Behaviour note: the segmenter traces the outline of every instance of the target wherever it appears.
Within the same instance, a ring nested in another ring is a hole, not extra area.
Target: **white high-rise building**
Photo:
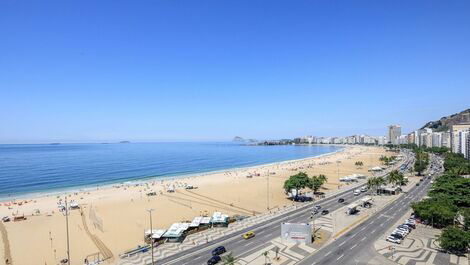
[[[442,145],[442,133],[438,132],[434,132],[433,134],[432,132],[432,147],[441,147]]]
[[[442,133],[441,146],[444,147],[451,148],[451,133],[449,132],[444,132]]]
[[[466,131],[459,131],[459,145],[458,152],[463,154],[465,158],[469,158],[468,157],[469,154],[467,153],[468,149],[467,147],[468,137],[470,133],[467,129]]]
[[[401,135],[401,126],[397,125],[390,125],[388,128],[388,142],[392,144],[399,144],[399,138]]]
[[[467,137],[467,144],[466,142],[467,148],[467,159],[470,160],[470,133]]]
[[[453,125],[451,129],[451,148],[452,152],[457,153],[459,153],[459,149],[461,144],[461,139],[459,135],[460,131],[466,131],[470,129],[470,124],[460,124],[458,125]]]

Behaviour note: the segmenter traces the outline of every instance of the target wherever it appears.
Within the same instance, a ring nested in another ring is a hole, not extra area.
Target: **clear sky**
[[[0,143],[8,143],[172,140],[226,140],[236,136],[263,139],[272,139],[305,135],[347,135],[359,133],[384,136],[387,125],[397,123],[407,132],[421,126],[426,122],[470,107],[470,1],[273,1],[176,0],[156,1],[83,0],[77,1],[31,1],[7,0],[0,3]]]

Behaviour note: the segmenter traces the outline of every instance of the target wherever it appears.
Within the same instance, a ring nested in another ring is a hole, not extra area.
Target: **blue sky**
[[[0,1],[0,143],[79,142],[126,140],[140,141],[155,140],[226,140],[236,135],[261,139],[269,139],[309,135],[348,135],[358,133],[384,135],[387,124],[400,123],[406,132],[422,125],[426,122],[470,107],[470,1],[220,1],[21,1]]]

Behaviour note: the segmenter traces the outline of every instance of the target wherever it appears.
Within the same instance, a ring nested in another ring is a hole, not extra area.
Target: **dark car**
[[[212,256],[218,256],[226,252],[226,250],[224,246],[220,246],[216,248],[212,251]]]
[[[392,236],[399,239],[403,239],[405,237],[403,235],[396,233],[390,235]]]
[[[325,209],[326,210],[324,210],[320,213],[323,215],[325,215],[329,213],[329,211]]]
[[[338,203],[343,203],[345,200],[343,198],[339,198],[341,199],[338,199]]]
[[[305,202],[312,201],[313,199],[312,197],[304,196],[300,195],[302,196],[296,196],[294,197],[294,201],[299,202]]]
[[[207,262],[207,265],[212,265],[216,264],[221,261],[220,255],[219,257],[218,255],[216,256],[211,257]]]

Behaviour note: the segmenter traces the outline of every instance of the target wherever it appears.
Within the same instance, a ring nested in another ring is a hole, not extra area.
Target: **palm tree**
[[[267,260],[269,257],[268,256],[269,252],[267,251],[263,252],[262,254],[265,258],[265,265],[269,264],[268,263]]]
[[[236,261],[236,260],[230,252],[229,254],[223,257],[222,260],[224,265],[234,265]]]

